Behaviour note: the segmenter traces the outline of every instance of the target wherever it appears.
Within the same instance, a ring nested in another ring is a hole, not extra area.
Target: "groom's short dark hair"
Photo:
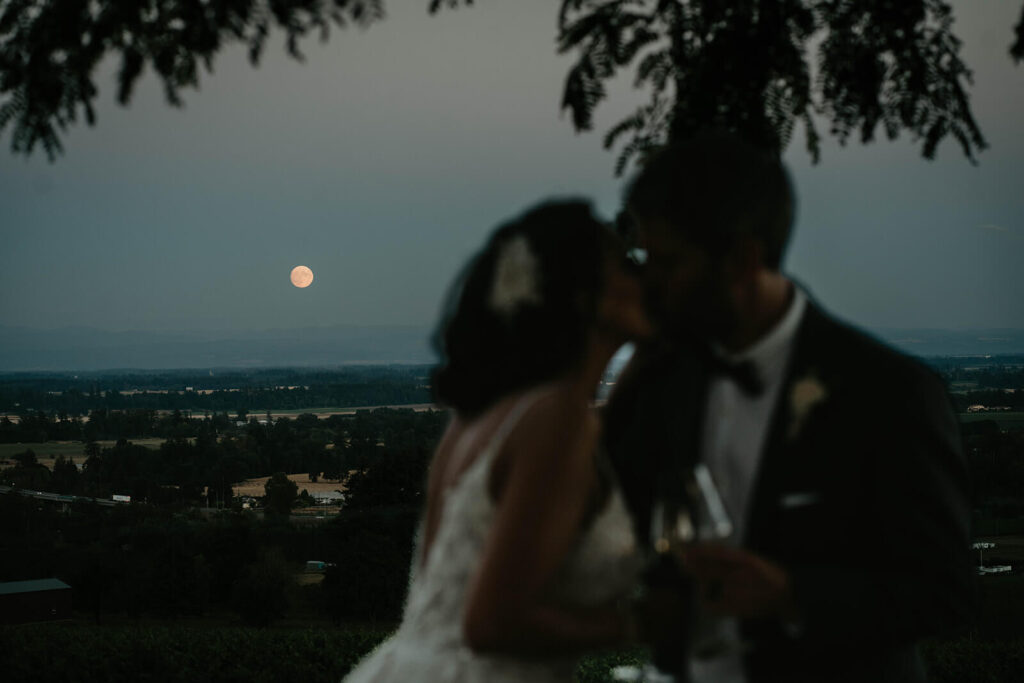
[[[717,254],[725,253],[742,237],[752,237],[762,244],[764,264],[774,270],[780,267],[793,222],[795,199],[789,177],[777,153],[752,146],[730,132],[710,131],[665,147],[648,158],[626,191],[626,206],[630,214],[642,220],[663,220],[688,240]]]

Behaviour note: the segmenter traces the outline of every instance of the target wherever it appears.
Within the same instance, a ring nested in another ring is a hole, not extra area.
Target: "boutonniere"
[[[801,431],[808,416],[816,406],[828,397],[828,392],[824,384],[812,371],[795,382],[790,390],[790,412],[791,416],[788,437],[793,440]]]

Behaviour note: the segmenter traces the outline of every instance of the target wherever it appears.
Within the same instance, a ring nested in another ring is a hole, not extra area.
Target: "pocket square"
[[[816,492],[797,492],[784,495],[780,500],[780,506],[785,509],[789,509],[806,506],[818,503],[821,499],[821,495]]]

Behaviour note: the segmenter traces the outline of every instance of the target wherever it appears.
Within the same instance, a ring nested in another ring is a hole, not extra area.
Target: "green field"
[[[1002,430],[1015,431],[1024,430],[1024,412],[1019,412],[1010,411],[1006,412],[989,412],[967,413],[959,413],[959,419],[963,423],[991,420],[996,422]]]
[[[81,442],[54,441],[42,443],[28,443],[0,444],[0,460],[8,460],[14,455],[30,449],[34,451],[38,459],[42,460],[55,458],[57,456],[71,457],[77,461],[84,460],[84,450],[85,444]],[[161,438],[150,438],[129,440],[135,444],[156,450],[165,440]],[[112,447],[116,442],[111,440],[97,441],[101,447],[106,448]]]

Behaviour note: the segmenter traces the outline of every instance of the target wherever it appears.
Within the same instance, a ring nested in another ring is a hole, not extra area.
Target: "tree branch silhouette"
[[[986,143],[970,109],[967,88],[972,74],[959,56],[960,42],[952,32],[952,11],[944,0],[733,0],[562,0],[558,18],[558,51],[577,57],[566,76],[561,106],[569,112],[576,131],[591,130],[596,107],[607,97],[607,82],[632,66],[635,86],[651,93],[648,102],[609,129],[602,140],[606,149],[621,145],[615,166],[617,175],[652,149],[707,125],[738,131],[757,143],[782,151],[791,140],[798,122],[803,126],[806,148],[816,163],[820,158],[819,120],[826,120],[830,133],[844,145],[852,135],[867,143],[881,130],[890,140],[907,130],[929,160],[943,140],[952,138],[971,162]],[[173,106],[182,106],[181,89],[198,87],[200,67],[212,72],[215,54],[229,43],[245,43],[252,65],[257,65],[272,29],[283,30],[287,54],[301,61],[300,41],[312,33],[327,41],[332,27],[367,27],[385,17],[384,0],[142,0],[128,4],[114,0],[0,0],[0,134],[12,126],[12,152],[30,155],[39,144],[52,162],[62,150],[61,134],[81,116],[94,125],[95,67],[107,54],[119,57],[117,101],[126,105],[141,74],[151,67],[162,83],[166,99]],[[1009,52],[1016,63],[1024,62],[1024,13]],[[473,4],[473,0],[428,0],[429,13]]]
[[[1021,17],[1015,28],[1015,40],[1010,49],[1010,53],[1015,62],[1019,64],[1022,61],[1024,61],[1024,9],[1022,9]]]
[[[854,3],[825,0],[738,0],[728,3],[706,0],[563,0],[559,20],[559,51],[577,56],[565,82],[562,106],[570,112],[577,131],[590,130],[595,109],[606,96],[605,83],[624,70],[635,66],[634,86],[650,91],[650,100],[608,131],[603,140],[607,149],[621,143],[615,169],[617,174],[654,148],[708,126],[736,131],[759,145],[781,151],[790,143],[797,122],[803,124],[807,149],[815,163],[820,159],[820,137],[815,120],[825,118],[831,134],[844,145],[852,135],[869,143],[880,128],[890,140],[906,130],[921,146],[924,157],[932,159],[941,141],[952,136],[970,161],[987,145],[971,111],[965,86],[971,84],[971,73],[959,56],[960,42],[952,32],[952,9],[942,0],[860,0]]]
[[[120,61],[116,97],[123,106],[129,102],[138,79],[147,68],[153,68],[162,83],[166,99],[173,106],[182,106],[181,89],[198,87],[200,66],[212,73],[215,55],[228,43],[245,43],[251,64],[258,65],[272,28],[284,31],[286,53],[301,62],[300,41],[312,32],[326,42],[332,26],[342,28],[352,25],[363,28],[385,17],[384,0],[142,0],[133,3],[114,0],[5,0],[0,3],[0,133],[12,125],[11,151],[28,155],[40,144],[51,161],[63,150],[60,133],[81,116],[92,126],[97,118],[93,104],[98,91],[94,79],[95,68],[106,55],[116,55]],[[427,9],[432,13],[461,4],[457,0],[431,0]]]

